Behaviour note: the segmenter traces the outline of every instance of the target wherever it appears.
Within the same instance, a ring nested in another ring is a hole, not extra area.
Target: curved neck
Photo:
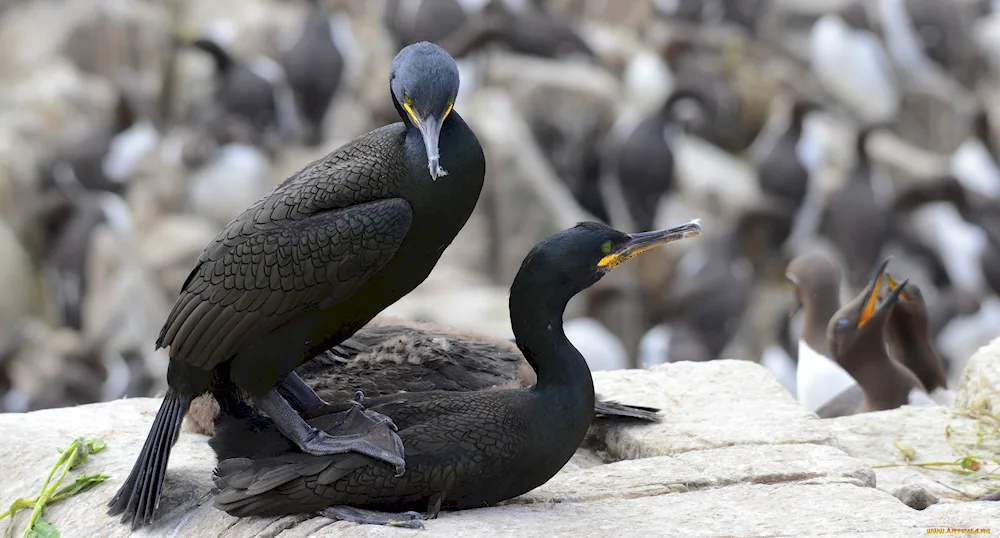
[[[827,339],[827,326],[839,307],[839,298],[837,290],[829,290],[821,287],[816,289],[815,296],[809,293],[804,293],[805,313],[802,331],[802,337],[809,345],[815,351],[829,357],[831,356],[830,350]]]
[[[928,327],[912,327],[903,320],[897,319],[890,317],[886,333],[891,355],[914,374],[929,392],[939,388],[947,389],[947,377],[940,357],[930,340]]]
[[[552,290],[547,288],[540,289],[522,285],[515,278],[510,297],[510,314],[516,344],[537,375],[537,382],[533,390],[537,394],[549,396],[559,401],[560,407],[567,406],[567,412],[580,408],[580,414],[588,417],[587,424],[592,415],[594,396],[593,378],[585,359],[567,338],[563,329],[563,314],[569,299],[552,294]]]

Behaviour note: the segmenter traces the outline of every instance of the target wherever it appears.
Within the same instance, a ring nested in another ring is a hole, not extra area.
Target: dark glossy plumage
[[[345,455],[318,457],[299,454],[258,416],[221,413],[212,445],[221,459],[216,474],[216,505],[234,515],[271,515],[315,512],[334,505],[397,511],[471,508],[497,503],[533,489],[548,480],[567,462],[583,439],[593,416],[594,392],[592,379],[586,362],[562,331],[562,315],[568,301],[638,250],[639,244],[660,244],[698,233],[696,225],[650,235],[637,234],[630,236],[598,224],[585,223],[544,240],[529,253],[511,287],[510,302],[511,320],[518,347],[534,370],[538,380],[534,387],[462,392],[400,393],[367,400],[366,405],[393,418],[405,446],[407,472],[395,478],[391,469],[368,458]],[[322,416],[313,422],[327,428],[337,423]],[[331,406],[329,411],[342,412],[344,407]]]
[[[306,15],[302,33],[295,45],[281,56],[281,64],[285,71],[288,82],[295,95],[297,104],[306,126],[306,143],[312,145],[322,143],[322,125],[332,100],[340,84],[344,66],[344,58],[333,39],[330,13],[314,0]]]
[[[536,385],[535,373],[515,344],[510,341],[426,323],[410,322],[381,315],[340,344],[300,365],[295,371],[320,397],[329,402],[342,402],[351,400],[358,389],[371,398],[401,393],[437,391],[466,392],[502,388],[527,388]],[[627,418],[651,421],[658,420],[657,409],[625,405],[597,399],[595,403],[595,418]],[[203,399],[193,403],[188,416],[197,432],[207,435],[214,435],[214,420],[219,410],[211,400]]]
[[[235,390],[247,393],[257,404],[273,394],[273,386],[302,362],[344,340],[382,310],[421,283],[470,216],[483,184],[486,163],[477,138],[457,113],[447,114],[458,88],[457,66],[440,48],[424,42],[402,50],[393,63],[390,79],[391,94],[404,121],[369,132],[301,169],[231,222],[206,248],[187,279],[156,343],[169,349],[168,392],[135,468],[113,501],[111,513],[121,513],[137,527],[151,520],[165,471],[167,456],[192,398],[210,391],[230,404]],[[404,111],[403,100],[414,114]]]

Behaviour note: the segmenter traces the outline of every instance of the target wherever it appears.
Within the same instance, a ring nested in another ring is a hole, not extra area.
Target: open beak
[[[888,257],[879,265],[877,270],[865,289],[866,291],[866,297],[859,318],[857,327],[861,328],[873,317],[877,309],[879,302],[879,297],[884,279],[885,270],[890,260]]]
[[[631,234],[628,241],[615,251],[608,254],[598,262],[598,268],[606,272],[610,271],[636,256],[648,250],[679,240],[700,235],[701,228],[697,220],[669,229]]]
[[[905,290],[905,281],[902,283],[898,283],[887,273],[885,273],[886,283],[890,292],[894,292],[897,289],[903,289],[899,295],[902,300],[907,301],[915,301],[916,299],[914,295]]]
[[[885,270],[890,259],[886,258],[881,264],[866,288],[867,292],[866,298],[856,327],[861,328],[873,318],[886,311],[899,301],[901,297],[908,297],[905,291],[907,280],[897,283]],[[890,291],[889,295],[880,301],[879,297],[883,290],[883,285]]]

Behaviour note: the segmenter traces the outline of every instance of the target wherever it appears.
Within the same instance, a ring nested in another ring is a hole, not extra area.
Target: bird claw
[[[324,417],[324,421],[328,423],[335,417],[338,423],[331,433],[315,427],[304,444],[300,449],[309,454],[318,455],[336,454],[353,451],[393,465],[397,477],[405,473],[404,447],[397,433],[398,429],[389,416],[364,408],[364,394],[359,390],[353,399],[351,409],[337,414],[333,417]]]
[[[345,506],[332,506],[320,511],[319,515],[332,519],[346,521],[361,524],[372,524],[414,529],[424,529],[424,518],[420,513],[411,511],[399,513],[378,512]]]

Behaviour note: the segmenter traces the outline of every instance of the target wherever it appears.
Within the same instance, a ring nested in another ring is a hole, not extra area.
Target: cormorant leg
[[[329,507],[322,510],[317,514],[331,519],[340,520],[361,524],[370,524],[391,526],[415,529],[424,529],[423,516],[417,512],[412,511],[399,513],[378,512],[340,505]]]
[[[300,413],[315,416],[315,412],[330,405],[322,399],[301,379],[296,372],[292,371],[278,380],[276,387],[280,394]]]
[[[298,446],[303,452],[314,455],[326,455],[356,452],[393,465],[396,471],[396,477],[402,475],[405,469],[404,450],[402,442],[391,419],[379,413],[366,410],[358,400],[364,396],[359,391],[351,408],[347,411],[339,413],[339,424],[332,433],[320,430],[308,424],[276,390],[272,389],[261,398],[255,398],[254,403],[272,419],[279,431]]]

